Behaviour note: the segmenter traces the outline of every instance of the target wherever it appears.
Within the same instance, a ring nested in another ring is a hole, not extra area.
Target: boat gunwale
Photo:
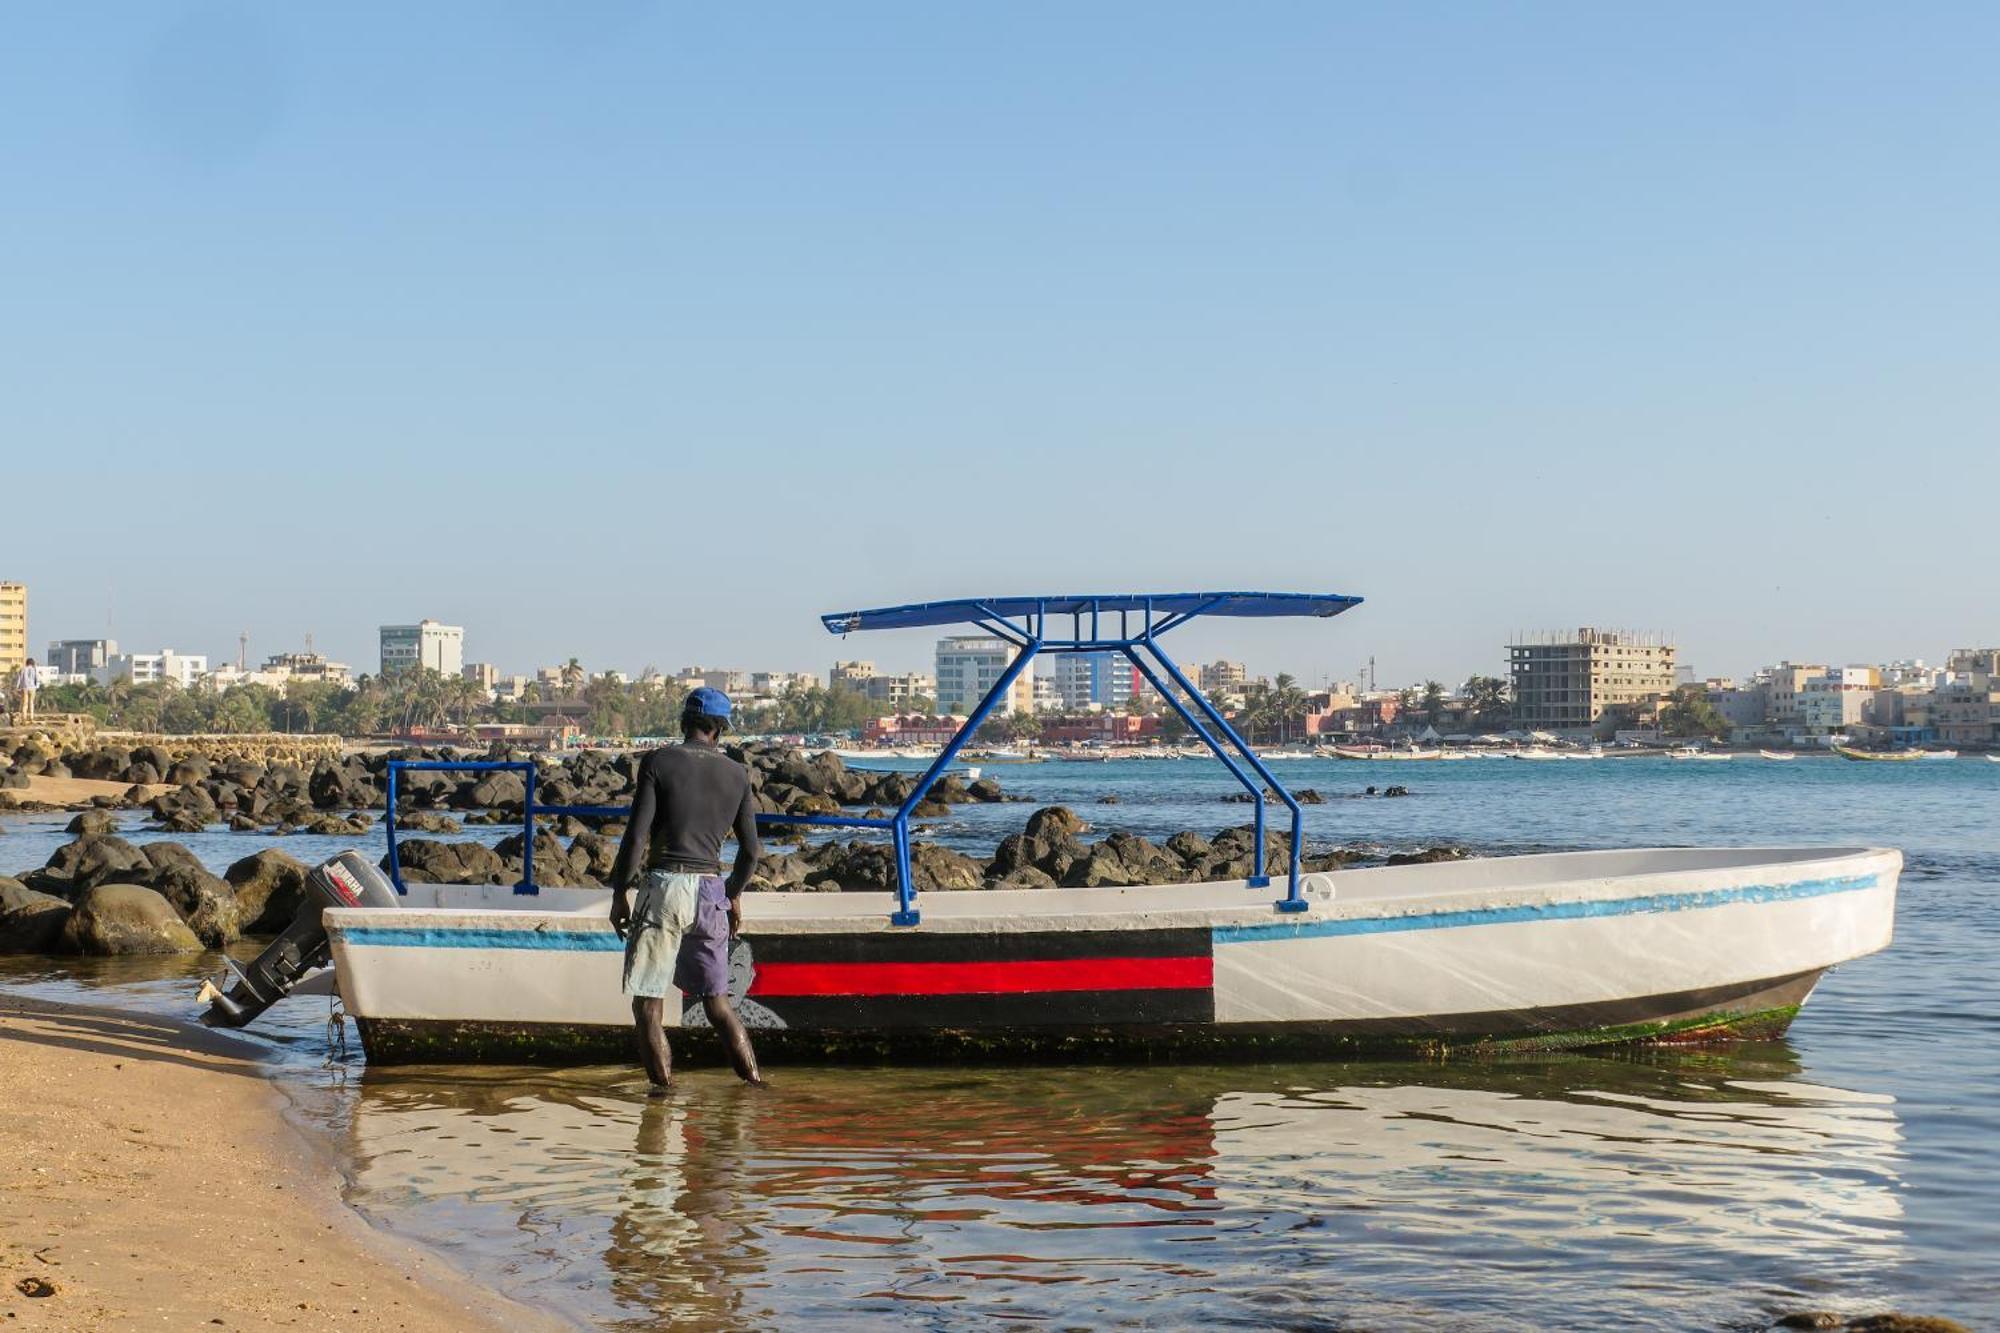
[[[1851,885],[1856,891],[1878,886],[1883,872],[1899,873],[1902,853],[1890,848],[1759,847],[1598,849],[1311,873],[1301,882],[1310,908],[1303,914],[1280,914],[1243,879],[1194,883],[1060,889],[927,891],[927,915],[917,931],[944,933],[1018,933],[1054,929],[1081,931],[1184,927],[1283,933],[1344,923],[1386,922],[1453,914],[1548,910],[1570,904],[1605,905],[1721,893],[1744,894],[1824,880],[1868,878],[1876,883]],[[746,894],[746,934],[878,933],[887,929],[881,907],[894,901],[893,891],[802,893],[766,890]],[[527,931],[546,930],[552,920],[593,933],[610,928],[586,925],[607,918],[608,902],[567,909],[544,908],[518,897],[498,905],[327,909],[327,929],[346,940],[351,929],[385,928],[419,915],[461,928],[486,927]],[[1481,863],[1642,855],[1650,852],[1701,854],[1790,852],[1794,856],[1721,866],[1692,866],[1497,885],[1417,885],[1412,879],[1447,879]],[[1401,892],[1343,893],[1343,878],[1403,874]],[[1720,902],[1633,909],[1633,913],[1744,905],[1757,901],[1748,896]],[[1146,903],[1139,896],[1164,894],[1180,901]],[[818,914],[814,907],[838,907],[838,914]]]

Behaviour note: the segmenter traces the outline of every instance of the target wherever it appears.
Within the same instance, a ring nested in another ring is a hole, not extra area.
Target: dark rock
[[[223,947],[240,937],[240,907],[234,892],[227,882],[202,868],[173,863],[160,873],[153,886],[169,903],[196,937],[210,947]]]
[[[58,941],[65,952],[101,956],[191,953],[201,951],[201,943],[162,894],[136,884],[101,884],[82,893],[64,924]]]
[[[1024,831],[1029,838],[1041,841],[1054,842],[1065,836],[1075,836],[1087,830],[1088,824],[1066,807],[1057,805],[1039,809],[1029,816]]]
[[[501,853],[478,843],[411,839],[398,841],[398,860],[405,878],[416,882],[458,884],[493,884],[511,882],[513,878]],[[546,876],[538,864],[537,878],[540,883],[555,883]],[[557,842],[557,855],[566,867],[567,855]],[[389,867],[386,854],[382,860],[382,867],[386,872]],[[544,844],[537,842],[538,862]]]
[[[927,797],[916,805],[912,810],[912,817],[922,819],[935,819],[949,816],[951,812],[949,805],[941,801]]]
[[[133,763],[120,773],[115,780],[139,786],[158,785],[162,780],[162,774],[149,763]]]
[[[1207,839],[1191,831],[1176,832],[1166,840],[1165,849],[1190,866],[1198,865],[1212,853],[1212,846]]]
[[[228,829],[233,832],[254,832],[261,827],[256,819],[240,813],[230,815],[227,824]]]
[[[533,846],[534,880],[538,885],[561,886],[582,884],[588,880],[587,856],[573,861],[569,850],[554,833],[547,829],[537,827]],[[524,834],[516,833],[498,843],[493,851],[511,867],[520,867],[526,843]],[[457,846],[468,846],[472,844],[447,844]]]
[[[76,835],[115,834],[118,828],[118,819],[106,811],[94,809],[76,815],[67,825],[65,831]]]
[[[196,811],[189,809],[180,809],[159,818],[157,825],[161,830],[182,833],[198,833],[204,830],[211,821],[205,819]]]
[[[996,779],[989,777],[981,777],[968,785],[967,790],[970,799],[981,802],[994,803],[1004,801],[1006,797],[1001,785]]]
[[[456,833],[463,830],[459,821],[446,814],[432,811],[418,811],[407,814],[399,814],[397,820],[398,831],[445,833]]]
[[[1056,887],[1056,879],[1031,864],[1014,869],[1002,876],[987,881],[988,888],[996,889],[1043,889]]]
[[[1458,861],[1468,858],[1469,853],[1462,847],[1430,847],[1414,853],[1396,853],[1386,858],[1385,864],[1389,866],[1416,865]]]
[[[30,885],[46,892],[57,889],[72,895],[100,884],[115,882],[144,882],[154,873],[144,854],[132,844],[116,835],[87,835],[57,848],[51,855],[40,878],[51,878],[59,881],[59,887],[40,882]]]
[[[586,876],[603,883],[610,882],[615,865],[618,848],[618,842],[593,831],[586,830],[575,834],[569,848],[569,861],[572,866],[580,868]]]
[[[233,890],[238,905],[239,927],[245,934],[274,934],[291,923],[304,899],[306,866],[295,858],[275,849],[267,849],[241,859],[230,866],[224,877]]]
[[[71,908],[66,900],[30,889],[16,879],[0,876],[0,954],[47,953],[55,948]]]
[[[140,849],[149,867],[149,872],[141,882],[151,887],[159,887],[158,880],[168,869],[176,867],[193,872],[207,873],[205,864],[187,848],[179,843],[161,840],[144,844]]]
[[[1097,798],[1097,803],[1105,805],[1113,805],[1121,803],[1121,797],[1114,793],[1107,793]]]
[[[1385,797],[1405,797],[1411,794],[1407,787],[1400,785],[1390,785],[1381,793]]]
[[[179,785],[203,782],[211,777],[214,770],[209,761],[200,755],[187,755],[178,758],[166,771],[164,780]]]

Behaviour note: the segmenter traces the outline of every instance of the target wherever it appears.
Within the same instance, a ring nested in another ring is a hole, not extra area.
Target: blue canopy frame
[[[1016,645],[1020,650],[893,814],[878,820],[843,820],[845,824],[886,829],[893,837],[898,876],[898,908],[890,920],[899,926],[919,923],[911,872],[909,822],[912,812],[1008,693],[1037,655],[1116,652],[1125,657],[1251,794],[1255,813],[1255,845],[1250,888],[1266,888],[1271,882],[1265,863],[1265,786],[1275,793],[1291,812],[1288,893],[1274,905],[1282,912],[1305,911],[1299,870],[1303,819],[1299,803],[1223,716],[1158,644],[1158,637],[1203,615],[1243,617],[1334,616],[1362,602],[1360,597],[1332,594],[1215,592],[1205,593],[1090,595],[965,599],[829,614],[821,619],[830,632],[969,624]],[[807,824],[832,822],[817,816],[765,816],[771,822]],[[1195,705],[1199,718],[1167,683],[1168,679]],[[1246,762],[1262,785],[1245,771]]]
[[[1229,722],[1161,648],[1158,637],[1199,617],[1334,616],[1361,603],[1361,597],[1330,594],[1215,592],[1144,595],[1090,595],[965,599],[829,614],[821,619],[831,633],[968,624],[1015,645],[1020,650],[894,812],[884,817],[759,814],[758,824],[880,829],[892,835],[898,881],[893,925],[914,926],[921,920],[913,885],[909,823],[914,811],[1038,655],[1116,652],[1128,660],[1253,797],[1256,837],[1249,888],[1267,888],[1272,880],[1265,865],[1266,787],[1277,795],[1290,812],[1288,892],[1273,905],[1281,912],[1305,911],[1300,872],[1302,807]],[[534,821],[538,814],[568,814],[618,818],[630,814],[626,807],[548,806],[536,802],[537,769],[527,761],[394,761],[389,765],[386,820],[389,872],[399,892],[405,891],[398,862],[396,816],[400,774],[407,771],[519,771],[525,783],[523,877],[515,892],[534,895],[533,865]]]

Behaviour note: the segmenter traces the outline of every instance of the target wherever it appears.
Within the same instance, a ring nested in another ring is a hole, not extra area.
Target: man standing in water
[[[641,762],[631,814],[614,866],[611,923],[625,943],[623,991],[630,997],[647,1073],[657,1090],[669,1083],[672,1055],[664,1029],[665,1001],[671,987],[701,998],[708,1021],[722,1038],[738,1076],[752,1085],[763,1085],[749,1037],[728,999],[728,943],[740,928],[740,896],[755,868],[760,853],[748,771],[718,748],[732,708],[722,691],[702,687],[688,695],[681,717],[683,743],[654,750]],[[720,844],[733,827],[738,846],[727,883],[720,876]],[[634,879],[642,876],[635,904],[628,895]]]

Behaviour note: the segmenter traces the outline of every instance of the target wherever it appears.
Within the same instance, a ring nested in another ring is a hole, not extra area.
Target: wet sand
[[[256,1047],[205,1030],[129,1013],[0,997],[0,1268],[0,1321],[20,1329],[337,1327],[360,1330],[534,1329],[566,1326],[494,1296],[424,1252],[373,1230],[341,1202],[341,1184],[330,1160],[283,1119],[283,1100],[255,1064]]]
[[[26,788],[11,789],[17,798],[61,806],[73,806],[86,804],[101,796],[121,799],[134,788],[132,783],[73,778],[55,778],[37,774],[29,776]],[[145,784],[139,788],[149,800],[176,789],[173,784]]]

